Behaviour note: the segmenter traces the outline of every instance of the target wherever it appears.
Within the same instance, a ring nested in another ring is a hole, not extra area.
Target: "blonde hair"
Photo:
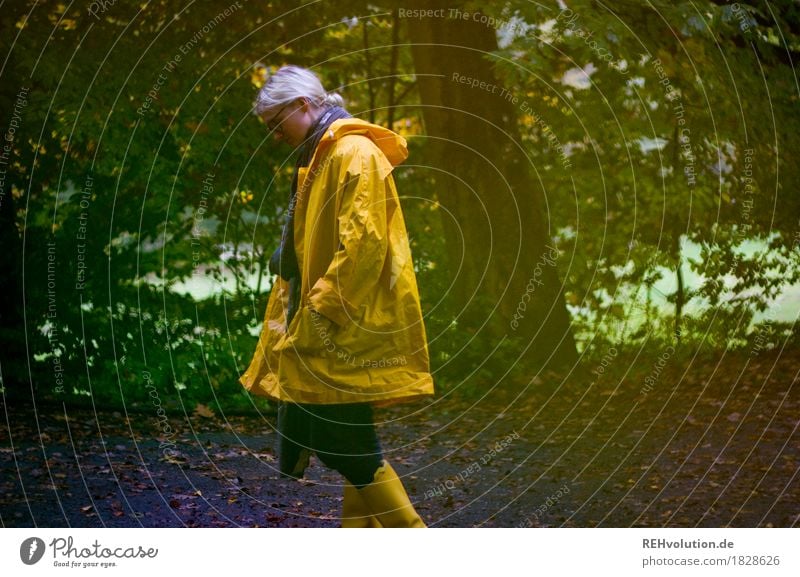
[[[316,106],[344,106],[344,101],[342,96],[335,92],[328,93],[315,73],[307,69],[293,65],[285,65],[272,75],[260,90],[254,105],[255,113],[260,116],[266,111],[286,104],[300,97],[305,97]]]

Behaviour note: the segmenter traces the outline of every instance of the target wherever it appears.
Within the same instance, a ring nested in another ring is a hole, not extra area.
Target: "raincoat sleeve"
[[[388,251],[386,180],[393,168],[377,147],[361,146],[349,151],[343,158],[338,178],[337,202],[338,204],[339,245],[326,272],[312,287],[308,296],[310,307],[340,326],[359,318],[358,310],[363,298],[372,291],[379,280]]]

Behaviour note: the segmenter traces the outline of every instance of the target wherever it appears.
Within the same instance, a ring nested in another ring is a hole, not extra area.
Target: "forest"
[[[254,353],[272,283],[267,261],[282,237],[296,151],[274,141],[252,108],[260,86],[285,63],[309,68],[342,97],[351,115],[391,129],[408,141],[409,158],[393,172],[407,226],[438,395],[412,416],[410,429],[388,426],[386,436],[427,443],[435,429],[469,444],[467,457],[444,444],[429,448],[453,469],[416,480],[416,492],[444,526],[479,524],[797,524],[797,462],[785,446],[796,444],[800,287],[800,123],[797,63],[800,56],[800,5],[792,1],[663,0],[453,1],[170,2],[6,2],[0,25],[3,61],[0,67],[0,232],[5,261],[0,290],[0,389],[11,416],[6,438],[36,438],[35,414],[66,447],[67,409],[79,412],[85,435],[97,434],[96,415],[150,438],[162,467],[195,459],[163,451],[165,444],[199,452],[198,431],[229,447],[229,428],[267,427],[275,406],[246,392],[238,381]],[[513,472],[551,432],[556,443],[543,448],[554,470],[525,516],[511,515],[515,494],[497,492],[494,481]],[[729,478],[712,476],[721,489],[690,484],[736,445],[744,486],[727,494]],[[648,445],[660,463],[654,478],[631,480],[629,457]],[[623,490],[667,488],[677,503],[652,506],[645,492],[621,506]],[[297,517],[243,511],[233,515],[243,524],[297,523]],[[30,524],[30,516],[4,501],[3,524]],[[698,431],[675,455],[673,428],[679,424]],[[130,519],[127,501],[112,498],[104,517]],[[789,492],[751,499],[766,477]],[[482,508],[475,512],[465,491],[472,482]],[[612,438],[590,439],[595,418]],[[334,515],[335,503],[324,502],[318,518]],[[759,448],[775,460],[752,465]],[[604,452],[619,432],[621,453]],[[19,491],[20,479],[9,479],[6,493]],[[711,501],[734,512],[708,512]],[[689,471],[680,490],[674,471]],[[413,467],[417,445],[405,457]],[[483,425],[504,423],[490,434]]]

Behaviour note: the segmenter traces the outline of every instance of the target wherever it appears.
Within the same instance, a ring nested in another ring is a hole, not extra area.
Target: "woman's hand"
[[[313,326],[314,330],[320,338],[321,341],[324,341],[332,336],[337,327],[337,325],[329,318],[309,306],[308,308]]]

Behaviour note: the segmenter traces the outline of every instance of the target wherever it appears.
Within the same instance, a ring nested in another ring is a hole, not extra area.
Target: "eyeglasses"
[[[290,102],[286,104],[274,115],[270,121],[265,124],[270,132],[274,132],[285,119],[279,120],[281,121],[276,121],[281,114],[289,105],[293,104],[294,101],[290,101]]]

